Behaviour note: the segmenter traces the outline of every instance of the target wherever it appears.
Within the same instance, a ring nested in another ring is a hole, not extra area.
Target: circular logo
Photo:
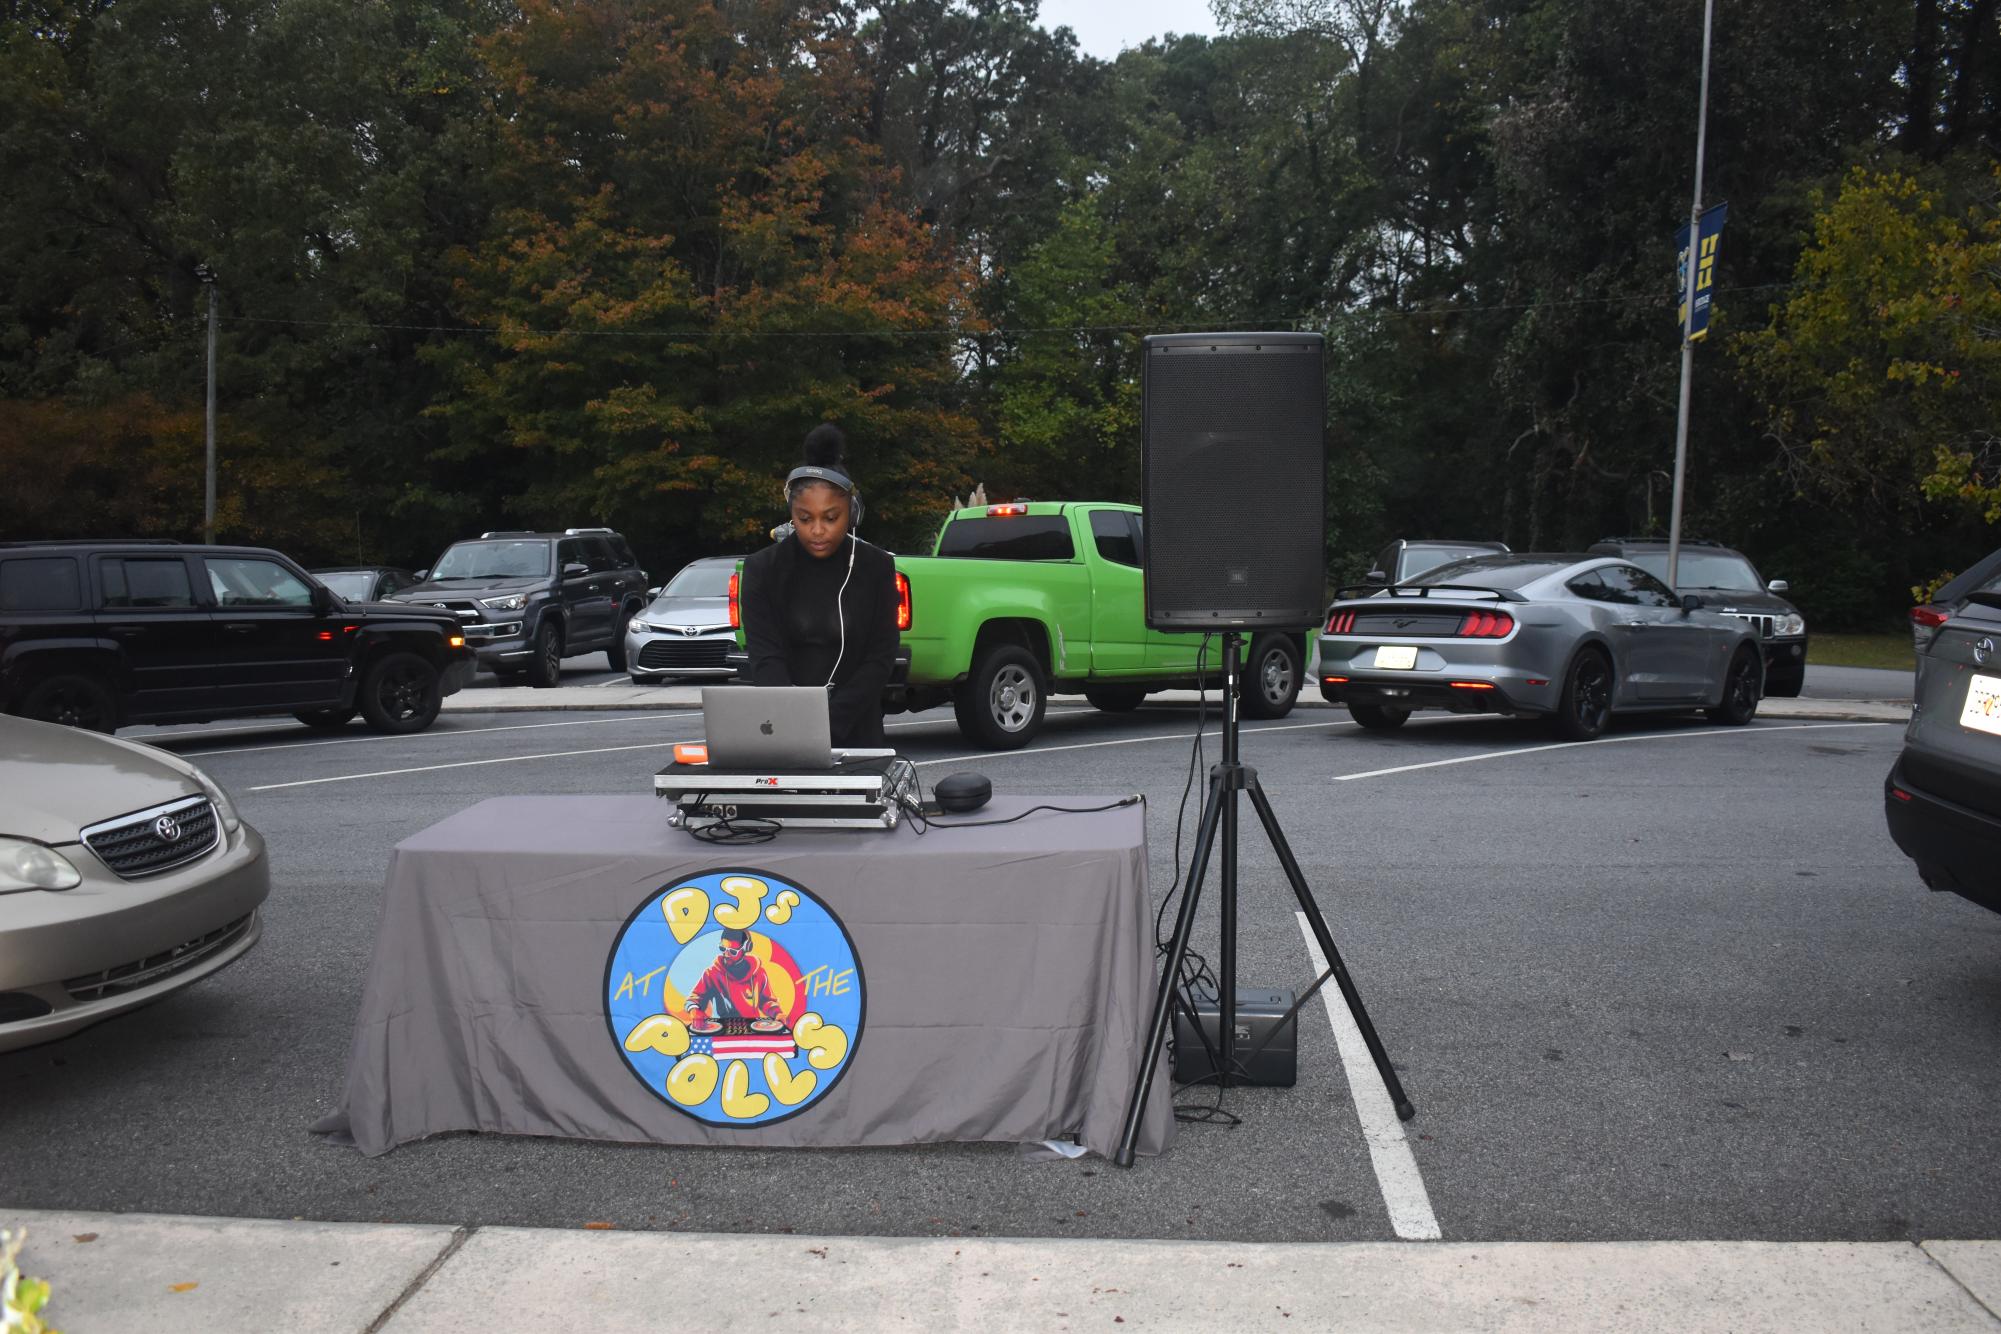
[[[865,1016],[865,987],[860,963],[844,926],[829,908],[807,889],[766,872],[729,867],[679,879],[653,893],[626,920],[606,960],[605,1010],[610,1036],[634,1076],[670,1106],[708,1125],[747,1128],[774,1123],[804,1112],[840,1082],[860,1042]]]
[[[162,815],[153,823],[153,832],[160,841],[170,843],[178,841],[182,834],[182,829],[178,821],[169,815]]]

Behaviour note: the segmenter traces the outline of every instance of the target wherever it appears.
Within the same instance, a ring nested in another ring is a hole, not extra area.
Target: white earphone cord
[[[824,687],[829,690],[833,689],[835,684],[835,675],[844,656],[845,640],[844,593],[853,572],[858,540],[851,531],[848,535],[850,543],[850,560],[837,596],[837,614],[839,619],[840,637],[836,660]]]

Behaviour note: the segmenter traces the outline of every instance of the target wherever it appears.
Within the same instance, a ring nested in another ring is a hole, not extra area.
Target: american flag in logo
[[[740,1021],[726,1024],[724,1033],[715,1035],[692,1035],[690,1054],[710,1055],[718,1059],[743,1058],[757,1059],[767,1054],[775,1054],[787,1060],[796,1056],[796,1048],[790,1032],[761,1033],[750,1030]]]

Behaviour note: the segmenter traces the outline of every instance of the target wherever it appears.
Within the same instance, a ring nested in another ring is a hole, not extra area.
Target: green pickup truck
[[[1150,691],[1194,686],[1202,634],[1158,633],[1145,627],[1141,561],[1143,530],[1140,509],[1119,503],[1017,502],[956,510],[945,520],[930,556],[896,556],[904,596],[902,645],[909,662],[885,693],[887,712],[919,711],[950,702],[964,736],[984,748],[1011,749],[1026,745],[1040,730],[1049,694],[1081,694],[1100,710],[1119,712],[1135,709]],[[1278,718],[1290,712],[1300,687],[1306,655],[1305,634],[1291,631],[1256,634],[1247,648],[1242,713],[1249,718]],[[1220,640],[1212,641],[1204,668],[1210,686],[1220,683]]]

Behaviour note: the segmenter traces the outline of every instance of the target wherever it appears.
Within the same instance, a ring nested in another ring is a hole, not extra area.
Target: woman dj
[[[864,509],[857,488],[844,467],[844,434],[832,424],[821,424],[806,436],[803,463],[789,474],[785,486],[792,532],[744,561],[739,596],[752,679],[755,686],[827,686],[832,744],[848,748],[885,746],[882,695],[893,668],[898,641],[895,572],[891,554],[856,537],[854,530]]]

